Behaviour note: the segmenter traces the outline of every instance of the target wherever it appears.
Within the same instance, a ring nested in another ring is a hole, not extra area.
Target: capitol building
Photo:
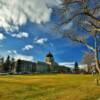
[[[15,73],[21,73],[19,74],[24,73],[45,73],[54,72],[58,72],[59,71],[59,67],[60,67],[55,61],[52,53],[50,51],[45,57],[44,62],[39,62],[41,61],[34,62],[22,60],[20,59],[16,61],[18,62],[16,62],[14,67],[12,68],[12,72]]]

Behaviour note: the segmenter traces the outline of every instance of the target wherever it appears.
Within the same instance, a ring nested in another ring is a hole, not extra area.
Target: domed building
[[[50,72],[57,72],[59,67],[59,65],[55,62],[53,54],[50,52],[46,55],[45,59],[45,63],[49,65],[49,68]]]
[[[15,73],[47,73],[54,72],[58,72],[59,68],[59,65],[55,62],[53,54],[50,52],[45,56],[45,61],[44,62],[40,61],[34,62],[22,60],[18,60],[15,65],[14,70]]]
[[[51,65],[55,62],[54,59],[53,55],[50,51],[46,56],[45,59],[45,63],[49,64],[50,65]]]

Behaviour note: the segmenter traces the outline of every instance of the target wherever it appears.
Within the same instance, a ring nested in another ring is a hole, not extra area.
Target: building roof
[[[52,53],[50,52],[45,56],[48,57],[53,57]]]

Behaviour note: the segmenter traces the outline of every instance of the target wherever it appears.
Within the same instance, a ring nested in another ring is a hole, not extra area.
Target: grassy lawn
[[[97,86],[95,82],[95,77],[94,77],[90,75],[76,75],[58,74],[54,74],[50,75],[51,74],[47,75],[24,75],[0,76],[0,100],[99,100],[100,96],[100,86]]]

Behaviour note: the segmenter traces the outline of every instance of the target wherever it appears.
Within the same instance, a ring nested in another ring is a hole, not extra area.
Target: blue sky
[[[55,6],[58,7],[60,3],[60,1],[58,0],[52,1],[54,0],[26,0],[28,1],[20,0],[0,0],[0,1],[5,3],[6,4],[2,4],[2,8],[0,11],[0,21],[1,19],[0,26],[0,54],[1,56],[5,56],[10,55],[15,57],[16,58],[20,58],[24,59],[33,60],[38,61],[36,60],[44,61],[44,58],[46,54],[50,51],[52,52],[57,62],[76,62],[74,61],[80,62],[82,58],[84,51],[86,51],[86,49],[84,46],[73,43],[67,39],[63,38],[52,31],[52,24],[50,24],[54,21],[57,21],[57,15],[52,8]],[[73,24],[70,23],[67,27],[69,30],[69,28],[73,28]],[[11,8],[15,7],[14,8],[14,9]],[[23,4],[24,1],[24,6]]]
[[[8,32],[10,33],[8,34],[7,35],[6,32],[0,31],[1,33],[5,33],[4,35],[5,35],[5,39],[1,41],[1,45],[0,50],[1,55],[5,55],[7,56],[9,54],[13,55],[17,53],[16,52],[19,54],[29,56],[34,56],[32,57],[36,60],[40,60],[43,61],[46,54],[50,51],[52,52],[54,56],[56,61],[59,62],[69,62],[80,61],[83,53],[83,47],[80,45],[76,45],[78,44],[73,43],[66,39],[56,35],[57,34],[49,33],[46,29],[42,29],[45,27],[43,27],[29,23],[27,23],[27,24],[21,27],[20,28],[17,34],[18,34],[25,32],[25,33],[29,35],[25,37],[23,36],[20,38],[19,39],[16,35],[15,37],[10,35],[8,35],[11,34],[16,34],[16,32],[14,33]],[[17,51],[14,53],[12,52]]]

